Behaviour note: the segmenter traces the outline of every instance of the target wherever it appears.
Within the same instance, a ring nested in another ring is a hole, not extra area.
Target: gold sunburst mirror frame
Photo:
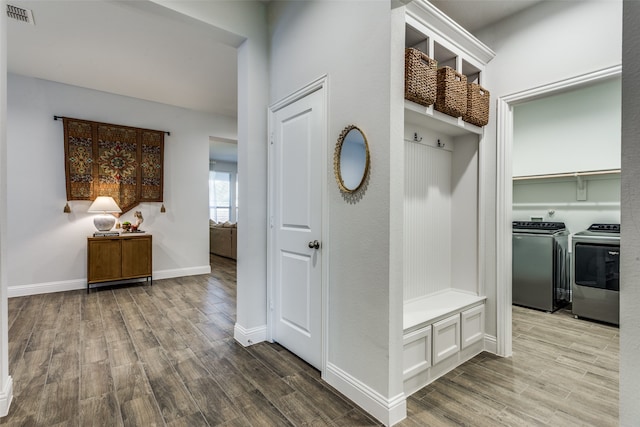
[[[363,131],[356,125],[347,125],[341,133],[337,141],[334,154],[334,173],[340,190],[345,193],[354,193],[361,189],[366,181],[370,168],[370,152],[367,138]]]

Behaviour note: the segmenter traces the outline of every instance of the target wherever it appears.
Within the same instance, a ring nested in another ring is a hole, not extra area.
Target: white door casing
[[[271,284],[270,318],[271,338],[285,347],[319,370],[323,368],[323,337],[322,333],[323,293],[322,289],[323,261],[322,250],[323,190],[325,135],[324,91],[322,86],[272,111],[271,119],[270,170],[270,230],[269,261]]]
[[[498,156],[497,160],[496,217],[496,257],[495,261],[496,275],[497,354],[504,357],[512,356],[512,270],[511,266],[512,258],[512,178],[513,114],[513,107],[518,104],[590,85],[612,78],[620,76],[622,69],[621,64],[606,68],[534,88],[503,96],[498,98],[497,103],[496,148]]]

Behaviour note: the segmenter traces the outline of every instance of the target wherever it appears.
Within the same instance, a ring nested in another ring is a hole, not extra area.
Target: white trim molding
[[[460,47],[466,55],[480,62],[485,64],[489,62],[495,57],[496,53],[465,29],[426,0],[412,1],[407,3],[407,15],[412,19],[425,25],[440,37],[453,45]]]
[[[12,377],[8,376],[3,388],[0,392],[0,417],[3,417],[7,415],[12,401],[13,393],[13,384]]]
[[[362,382],[328,361],[322,378],[328,383],[357,404],[370,414],[387,426],[391,426],[406,418],[406,397],[404,392],[390,398],[385,397]]]
[[[498,98],[497,103],[497,165],[496,208],[496,276],[497,324],[496,351],[498,355],[506,357],[511,356],[512,350],[512,230],[511,226],[513,179],[512,173],[513,119],[513,107],[518,104],[590,85],[621,76],[622,65],[615,65],[610,67],[518,92]]]
[[[247,347],[257,343],[262,342],[267,340],[267,325],[263,325],[251,328],[246,328],[241,325],[236,323],[234,327],[234,339],[238,342],[245,347]]]
[[[153,271],[152,276],[153,280],[157,280],[189,276],[211,274],[211,267],[208,263],[207,265],[197,266],[184,268]]]
[[[488,352],[493,354],[497,354],[497,341],[496,337],[491,335],[485,334],[484,339],[484,350]]]
[[[77,290],[87,288],[87,279],[75,279],[73,280],[48,282],[10,286],[8,287],[7,294],[9,298],[16,297],[50,293]]]
[[[87,288],[87,278],[59,281],[9,286],[7,294],[9,298],[16,297],[67,291],[79,290]],[[156,280],[197,275],[211,274],[211,268],[208,264],[207,266],[192,267],[179,269],[163,270],[153,272],[152,279]],[[128,281],[128,283],[132,283],[133,278]],[[144,283],[144,279],[141,279],[142,283]],[[117,280],[112,283],[117,283]],[[105,282],[107,285],[109,282]]]

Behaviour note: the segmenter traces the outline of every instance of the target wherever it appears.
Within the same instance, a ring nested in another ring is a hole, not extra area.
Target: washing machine
[[[512,304],[552,312],[568,304],[570,299],[569,249],[568,242],[569,232],[563,222],[523,221],[512,221]]]
[[[573,253],[572,258],[572,312],[575,317],[581,317],[619,325],[619,270],[620,248],[620,224],[592,224],[587,230],[576,233],[572,236]]]

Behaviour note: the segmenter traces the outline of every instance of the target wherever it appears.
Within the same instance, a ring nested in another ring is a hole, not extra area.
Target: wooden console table
[[[87,292],[89,292],[91,284],[140,278],[146,278],[152,282],[152,236],[148,234],[135,234],[131,233],[118,236],[98,237],[88,237],[87,246],[88,273],[87,286]]]

